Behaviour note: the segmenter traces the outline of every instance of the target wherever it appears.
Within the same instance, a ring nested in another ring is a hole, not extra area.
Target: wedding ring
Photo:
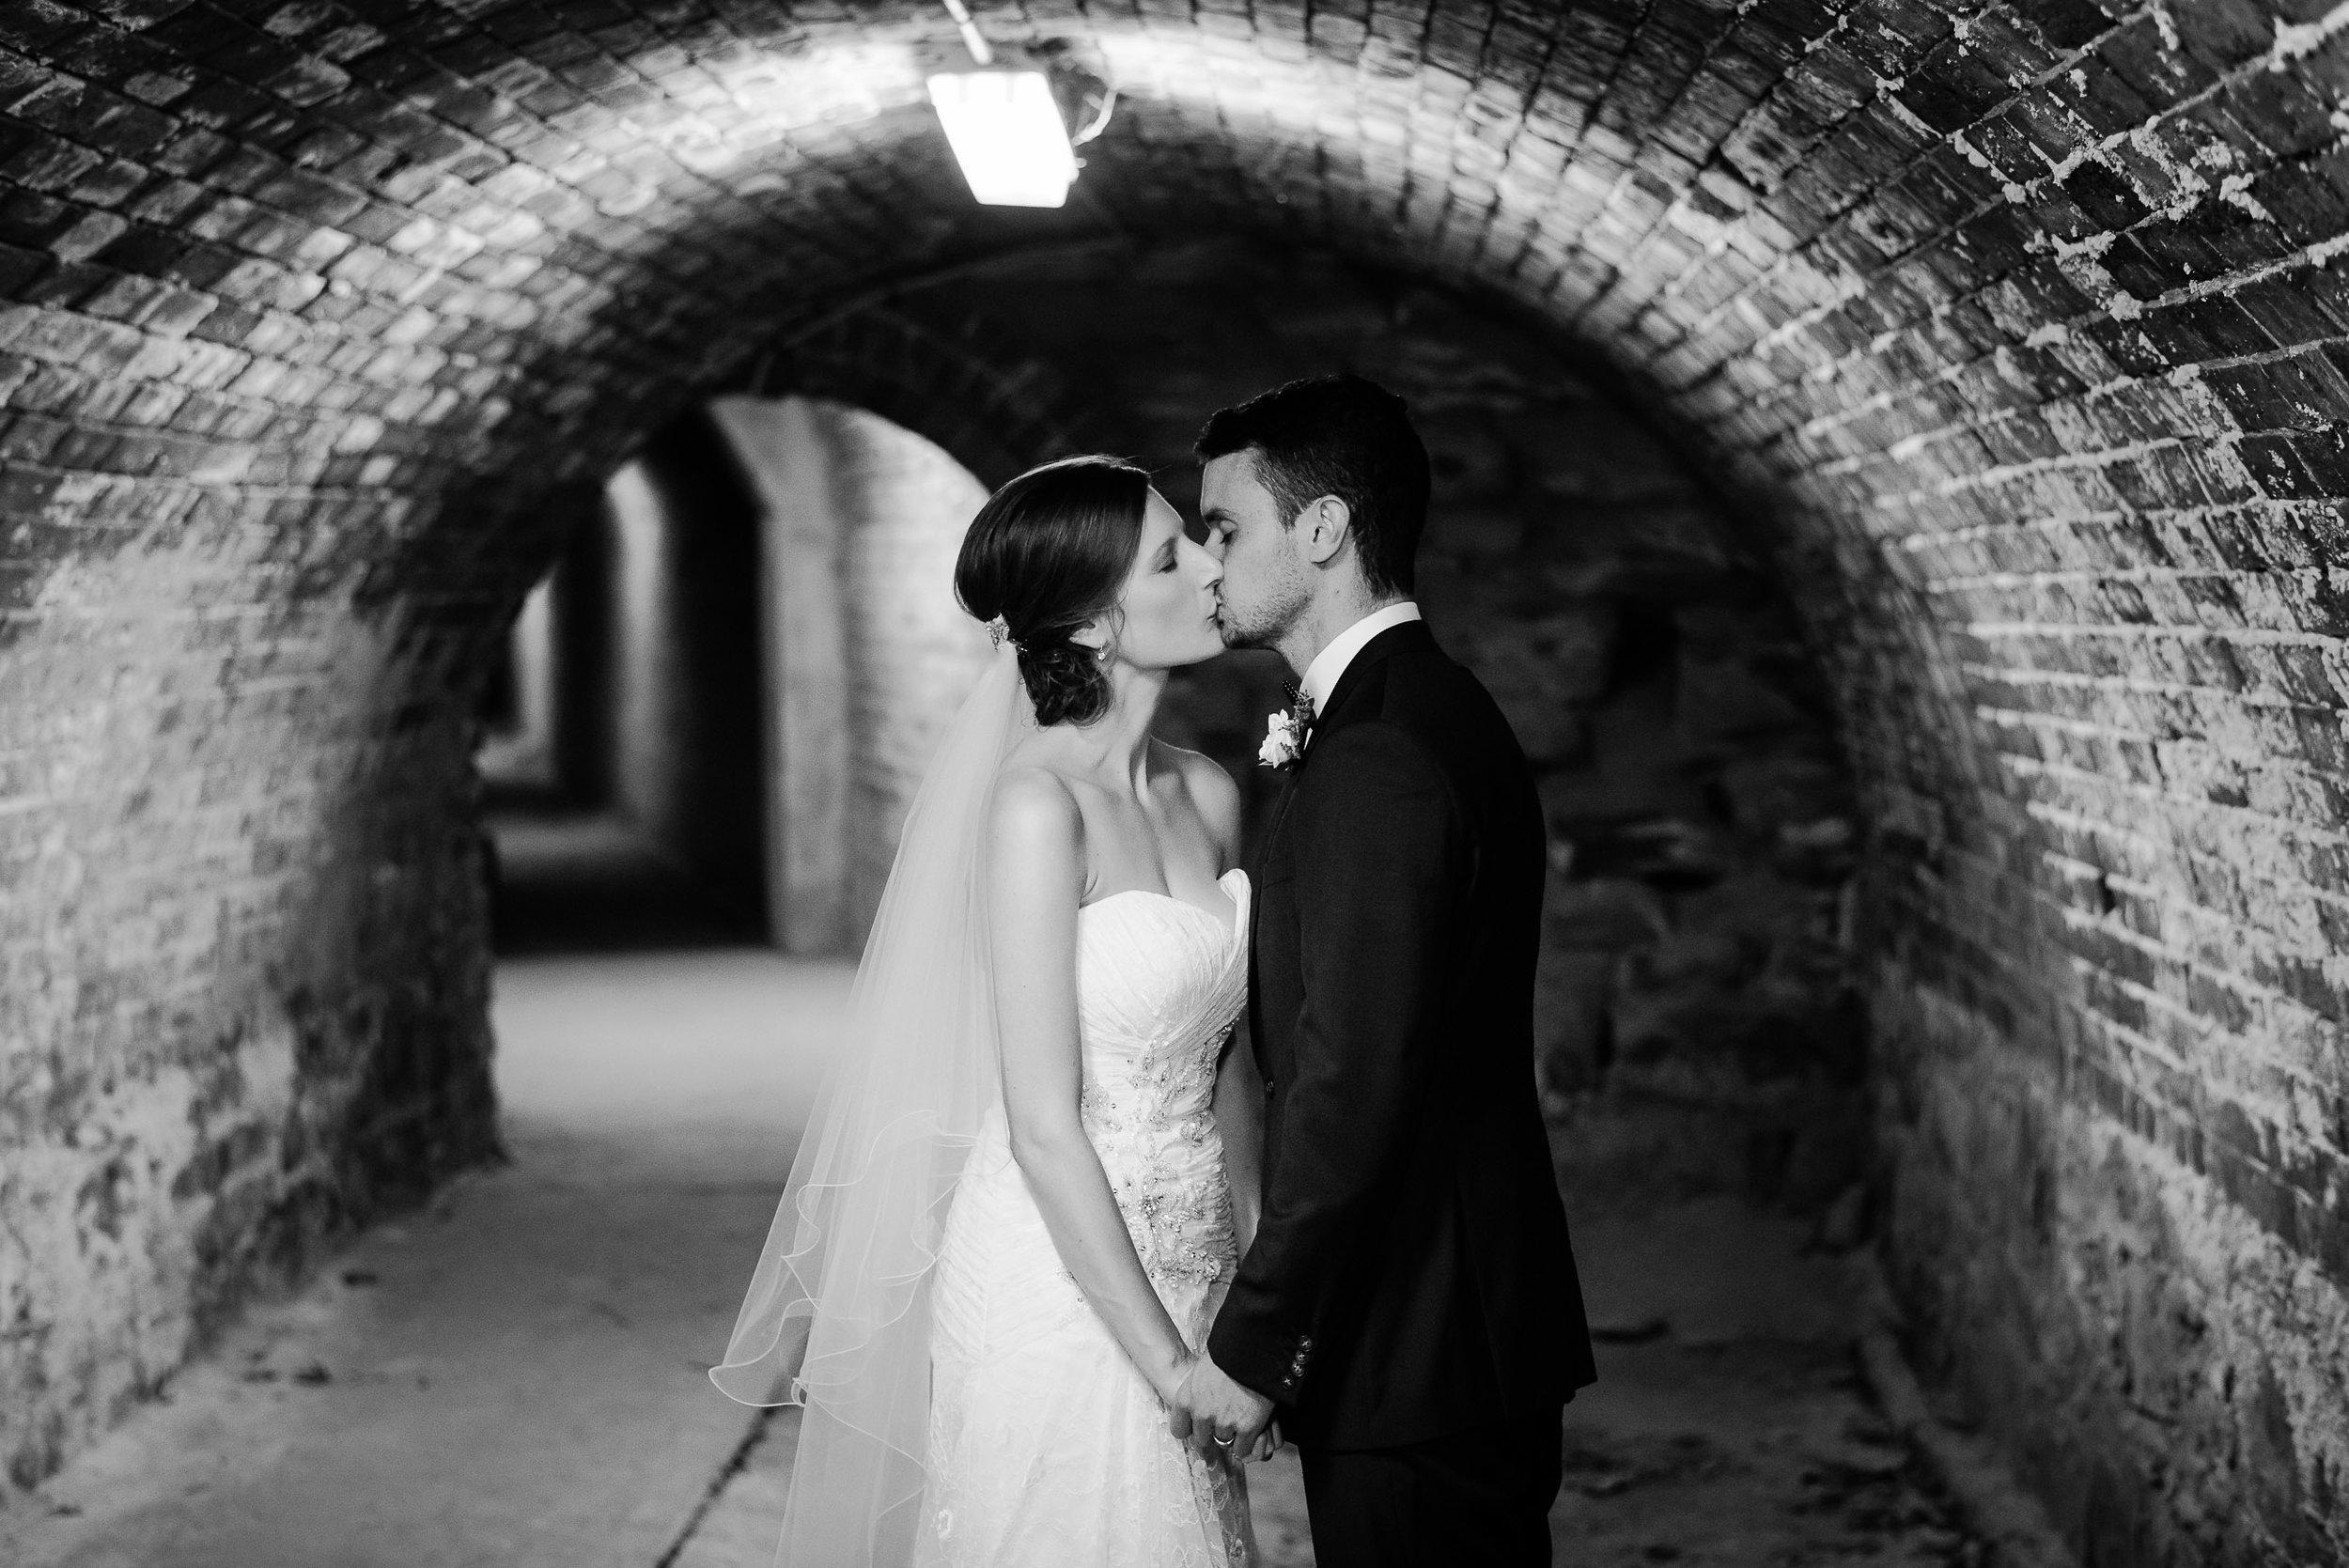
[[[1220,1447],[1230,1448],[1236,1439],[1232,1436],[1220,1436],[1209,1439]]]

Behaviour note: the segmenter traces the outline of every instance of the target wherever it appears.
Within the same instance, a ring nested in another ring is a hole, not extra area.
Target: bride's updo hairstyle
[[[1147,471],[1114,458],[1081,455],[1031,469],[999,488],[975,516],[961,545],[954,580],[957,598],[968,613],[985,622],[1001,618],[1017,651],[1019,672],[1040,724],[1087,723],[1106,711],[1112,692],[1096,651],[1072,640],[1073,634],[1115,606],[1138,551],[1149,492]]]

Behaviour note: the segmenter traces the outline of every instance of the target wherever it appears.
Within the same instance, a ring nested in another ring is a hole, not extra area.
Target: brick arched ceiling
[[[2337,18],[2227,2],[2104,10],[2082,0],[1592,4],[1543,8],[1403,5],[1179,12],[1106,5],[980,13],[996,38],[1075,37],[1107,61],[1124,100],[1068,212],[1039,221],[972,210],[918,100],[924,65],[955,57],[951,25],[928,5],[285,3],[37,0],[0,19],[9,197],[0,217],[15,512],[179,514],[223,497],[304,496],[305,562],[320,586],[421,538],[436,582],[397,576],[397,589],[511,592],[479,518],[553,482],[596,474],[646,418],[731,371],[766,334],[849,289],[1051,233],[1237,224],[1301,234],[1494,290],[1591,340],[1795,524],[1787,545],[1858,605],[1913,599],[1873,673],[1850,724],[1895,816],[1935,839],[1952,766],[2027,791],[1972,753],[2002,751],[2029,768],[2044,831],[2156,901],[2234,901],[2308,942],[2339,924],[2325,857],[2304,835],[2333,818],[2332,757],[2299,714],[2329,710],[2339,610],[2322,562],[2342,528],[2329,500],[2349,479],[2336,420],[2349,391],[2328,348],[2348,313]],[[2146,845],[2139,792],[2181,788],[2238,802],[2269,882],[2190,872],[2206,847]],[[2269,1118],[2314,1127],[2342,1111],[2285,1063],[2244,1084]],[[2279,1005],[2335,1007],[2331,980],[2281,956],[2256,977]],[[2255,777],[2206,743],[2222,711],[2279,760]]]
[[[10,856],[169,857],[137,822],[159,767],[197,778],[266,742],[356,756],[440,734],[412,796],[460,798],[443,669],[505,612],[552,544],[512,521],[598,478],[647,425],[864,291],[1038,241],[1238,227],[1303,238],[1486,293],[1590,344],[1755,504],[1843,697],[1844,735],[1875,823],[1883,955],[1929,996],[1884,1027],[2014,1046],[2014,1065],[2214,1180],[2292,1260],[2349,1283],[2349,1008],[2343,611],[2349,412],[2349,13],[2316,0],[1599,0],[1550,6],[1382,0],[1176,6],[1112,0],[980,8],[996,40],[1067,37],[1108,64],[1123,97],[1066,211],[1038,216],[972,209],[920,99],[923,66],[957,57],[941,8],[862,0],[17,0],[0,8],[0,496],[7,539],[0,630],[30,673],[0,696],[16,744]],[[318,627],[351,618],[401,635],[332,669]],[[149,721],[200,687],[212,721],[192,735]],[[2022,1191],[1973,1200],[2020,1234],[2034,1222]],[[119,630],[137,606],[199,632]],[[25,886],[70,904],[78,880],[47,870]],[[373,715],[303,728],[303,703]]]

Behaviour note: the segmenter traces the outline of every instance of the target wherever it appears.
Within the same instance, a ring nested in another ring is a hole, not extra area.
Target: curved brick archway
[[[945,332],[913,315],[876,303],[783,334],[760,349],[744,381],[754,394],[782,389],[846,403],[890,419],[938,445],[992,488],[1040,460],[1088,448],[1086,411],[1050,369],[1013,341],[974,334],[972,322]]]
[[[2082,1543],[2112,1560],[2314,1560],[2341,1522],[2344,1377],[2324,1349],[2349,1330],[2349,1056],[2342,1048],[2342,499],[2349,182],[2338,119],[2349,38],[2322,5],[1646,0],[1523,10],[1420,4],[1166,15],[1099,5],[1043,24],[1010,6],[981,16],[990,32],[1080,35],[1113,66],[1126,100],[1068,213],[1030,223],[969,210],[916,101],[921,55],[952,40],[927,8],[697,4],[41,2],[0,15],[0,503],[7,521],[0,824],[8,872],[5,1120],[16,1290],[8,1446],[22,1483],[173,1363],[208,1315],[385,1195],[478,1155],[489,1132],[462,696],[474,651],[553,549],[556,520],[639,432],[859,291],[1047,238],[1234,227],[1314,241],[1489,293],[1591,343],[1754,504],[1828,670],[1872,829],[1868,924],[1895,1265],[1930,1352],[2030,1460]]]

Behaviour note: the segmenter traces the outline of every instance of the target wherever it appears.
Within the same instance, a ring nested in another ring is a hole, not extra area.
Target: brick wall
[[[280,1246],[380,1202],[368,1171],[427,1172],[484,1147],[477,913],[461,719],[478,651],[615,456],[692,396],[748,379],[760,343],[822,341],[910,285],[1038,241],[1250,229],[1480,292],[1590,345],[1731,484],[1823,660],[1866,826],[1859,903],[1897,1274],[1921,1316],[1916,1345],[2007,1439],[2094,1561],[2314,1563],[2341,1554],[2349,1442],[2349,1203],[2341,961],[2341,557],[2349,203],[2340,108],[2349,34],[2325,1],[1595,0],[1568,8],[1323,3],[1244,10],[982,6],[990,32],[1081,34],[1120,79],[1124,103],[1063,213],[974,213],[917,103],[926,52],[954,47],[933,8],[701,0],[29,1],[0,8],[0,964],[5,964],[0,1448],[25,1482],[178,1356]],[[1063,393],[1010,382],[1003,408],[1049,421]]]

